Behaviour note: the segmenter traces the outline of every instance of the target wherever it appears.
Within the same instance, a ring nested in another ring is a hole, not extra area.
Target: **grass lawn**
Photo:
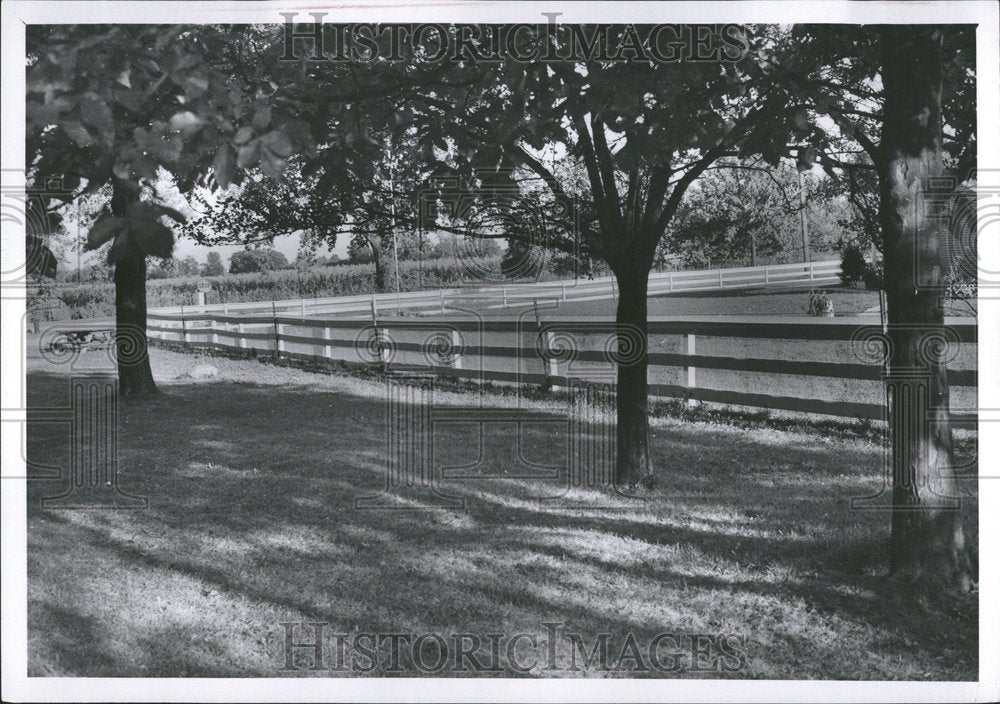
[[[384,386],[376,380],[215,358],[219,379],[199,384],[184,376],[198,358],[154,349],[153,369],[166,395],[151,403],[121,407],[120,486],[150,499],[146,510],[42,510],[39,499],[59,492],[54,482],[29,482],[28,569],[29,676],[261,676],[338,674],[306,671],[284,672],[283,622],[324,621],[331,632],[464,633],[546,634],[544,621],[583,635],[589,649],[600,633],[609,633],[615,654],[630,632],[642,644],[661,634],[733,634],[745,655],[738,672],[700,674],[708,677],[972,680],[978,673],[977,595],[934,604],[884,587],[889,514],[849,509],[849,499],[878,492],[882,447],[868,432],[657,417],[651,447],[659,486],[644,500],[623,499],[602,491],[573,490],[573,508],[537,500],[550,488],[545,481],[515,478],[526,460],[558,466],[564,455],[550,428],[527,423],[519,440],[513,423],[483,425],[483,458],[475,476],[448,484],[448,491],[465,499],[465,510],[358,510],[354,500],[384,487],[385,423]],[[29,353],[28,399],[33,407],[67,403],[67,376]],[[33,463],[67,465],[66,427],[35,422],[28,427],[28,457]],[[457,423],[435,431],[443,459],[456,463],[477,455],[475,425]],[[555,672],[532,671],[522,676],[608,675],[601,670],[569,671],[570,647],[559,646]],[[472,407],[476,395],[448,390],[434,396],[440,406]],[[964,504],[967,538],[977,545],[975,484]],[[522,408],[551,412],[558,402],[543,396],[521,401]],[[511,395],[485,395],[486,407],[512,409],[518,402]],[[415,509],[433,502],[419,491],[392,504]],[[420,675],[404,656],[402,674]],[[627,676],[676,676],[626,671]]]
[[[697,315],[808,315],[809,288],[773,288],[696,292],[650,296],[648,303],[648,316]],[[826,291],[833,303],[835,315],[839,317],[856,316],[873,307],[877,308],[879,301],[877,292],[838,286],[826,286],[821,289]],[[615,300],[607,299],[590,301],[567,301],[554,308],[545,308],[545,315],[586,316],[615,316]],[[949,301],[946,305],[946,316],[969,316],[972,312],[964,303]],[[484,315],[511,315],[510,309],[483,310]]]

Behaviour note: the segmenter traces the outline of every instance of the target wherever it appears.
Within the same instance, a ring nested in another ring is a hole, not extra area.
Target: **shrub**
[[[834,313],[832,300],[828,294],[822,290],[812,290],[809,295],[808,314],[813,316],[822,317],[832,317]]]
[[[856,286],[864,281],[865,274],[867,267],[863,254],[858,247],[852,244],[849,244],[843,249],[841,263],[841,270],[840,277],[843,284],[849,286]]]
[[[230,261],[229,272],[235,274],[271,271],[281,269],[287,269],[289,264],[285,256],[273,249],[242,250],[233,254]]]

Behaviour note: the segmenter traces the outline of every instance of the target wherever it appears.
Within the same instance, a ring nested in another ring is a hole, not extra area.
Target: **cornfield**
[[[290,269],[209,277],[185,277],[147,281],[147,304],[149,308],[195,304],[197,300],[197,283],[204,281],[211,283],[213,290],[206,295],[206,302],[244,302],[307,298],[322,298],[376,293],[374,264],[354,264],[319,267],[306,270]],[[79,319],[114,315],[115,288],[113,282],[76,285],[45,285],[29,294],[29,320]],[[473,260],[463,259],[438,259],[425,262],[407,261],[399,263],[400,290],[405,291],[451,287],[486,281],[501,280],[500,260],[498,256]],[[395,291],[395,269],[390,262],[386,269],[386,287]]]

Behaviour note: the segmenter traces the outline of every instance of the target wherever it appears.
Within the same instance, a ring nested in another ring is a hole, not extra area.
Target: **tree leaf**
[[[96,249],[120,233],[126,227],[127,223],[125,218],[118,217],[105,213],[99,217],[89,231],[87,237],[87,241],[85,249],[90,250]]]
[[[62,123],[62,128],[71,139],[80,147],[86,147],[93,143],[93,138],[84,126],[78,122],[72,121]]]
[[[263,172],[268,176],[276,180],[281,178],[286,168],[286,163],[285,159],[267,149],[261,150],[260,165]]]
[[[271,108],[268,106],[261,106],[255,113],[252,119],[252,125],[259,131],[265,130],[270,123],[271,117]]]
[[[260,141],[255,139],[240,148],[237,155],[237,164],[239,168],[244,169],[249,168],[257,164],[260,157]]]
[[[171,207],[160,204],[147,201],[138,201],[129,205],[127,211],[129,221],[156,221],[161,217],[165,215],[180,223],[186,222],[187,218],[184,214]]]
[[[174,114],[169,121],[169,125],[172,130],[181,132],[187,136],[196,132],[205,124],[203,119],[191,111],[185,111]]]
[[[254,132],[252,128],[247,126],[239,128],[234,137],[233,141],[236,145],[240,146],[245,144],[253,138]]]
[[[227,188],[232,181],[233,161],[233,156],[232,151],[228,144],[222,144],[218,149],[213,164],[213,169],[216,181],[221,189]]]
[[[113,130],[113,120],[111,110],[104,101],[92,98],[83,101],[81,108],[81,118],[87,124],[96,128],[102,133],[106,133]]]
[[[281,131],[272,131],[262,137],[262,143],[267,150],[282,158],[286,158],[292,154],[294,150],[293,144],[287,134]]]
[[[172,230],[156,220],[141,218],[129,219],[129,233],[133,241],[142,253],[148,256],[155,256],[168,259],[172,254],[175,240]]]
[[[127,257],[131,250],[129,233],[127,229],[124,229],[117,234],[111,247],[108,252],[108,262],[111,264],[116,264],[123,260]]]
[[[184,81],[184,86],[187,94],[193,98],[201,97],[209,89],[209,80],[203,75],[188,75]]]

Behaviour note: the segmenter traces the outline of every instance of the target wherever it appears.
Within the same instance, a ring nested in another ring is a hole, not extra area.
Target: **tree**
[[[432,180],[420,189],[418,227],[479,237],[512,239],[606,262],[618,282],[617,336],[617,433],[616,484],[628,487],[653,481],[649,452],[646,302],[648,279],[658,244],[673,219],[687,189],[720,157],[765,154],[771,164],[784,155],[795,108],[771,93],[774,81],[765,68],[779,29],[720,27],[705,37],[703,28],[682,26],[677,30],[694,45],[695,34],[714,60],[655,61],[642,53],[652,40],[649,27],[559,25],[525,36],[516,59],[507,54],[496,61],[454,61],[437,51],[437,38],[427,36],[404,48],[403,60],[358,62],[287,61],[288,80],[277,80],[283,98],[295,103],[327,150],[322,167],[340,181],[375,182],[386,145],[413,145],[402,152],[428,166]],[[451,29],[472,52],[491,53],[492,26]],[[616,47],[616,61],[602,60],[584,38],[596,37],[601,47]],[[577,168],[562,170],[544,155],[561,151]],[[425,196],[434,197],[440,207],[436,217],[428,217],[422,205]],[[389,188],[394,198],[407,189],[398,182]],[[321,31],[334,35],[339,28],[327,25]],[[383,33],[374,42],[389,42]]]
[[[933,217],[927,206],[944,207],[956,200],[956,189],[969,178],[976,166],[975,29],[967,26],[921,26],[854,28],[809,26],[797,28],[787,52],[778,51],[777,70],[789,92],[809,105],[811,112],[833,118],[834,128],[821,128],[808,113],[801,120],[813,126],[801,151],[818,159],[831,174],[866,170],[869,183],[878,183],[877,234],[871,224],[874,208],[870,200],[863,208],[873,243],[878,241],[884,254],[888,323],[887,349],[893,506],[890,543],[890,573],[948,589],[967,590],[973,581],[972,561],[964,542],[954,475],[951,470],[952,441],[945,350],[948,338],[942,322],[947,266],[940,257],[944,242],[962,238],[949,230],[961,225]]]
[[[893,509],[889,567],[894,574],[916,579],[925,578],[967,590],[973,583],[972,565],[964,539],[960,512],[954,509],[960,497],[955,480],[946,357],[942,352],[944,280],[940,257],[942,224],[935,221],[931,209],[944,169],[942,154],[943,32],[935,27],[883,27],[879,37],[885,98],[880,161],[880,210],[885,259],[891,353],[889,359],[892,432]]]
[[[511,239],[501,261],[501,272],[507,279],[537,279],[543,271],[546,261],[546,253],[540,246],[527,243],[519,239]]]
[[[25,254],[25,273],[30,278],[56,278],[58,261],[46,241],[61,224],[61,217],[49,209],[48,199],[34,195],[27,195],[24,208],[26,229]]]
[[[172,208],[148,201],[143,201],[119,186],[112,197],[110,212],[100,217],[88,233],[87,249],[95,249],[110,242],[107,259],[113,266],[116,297],[116,341],[120,358],[139,359],[129,372],[120,376],[122,394],[142,396],[156,392],[146,348],[146,258],[151,255],[167,259],[171,256],[174,244],[173,231],[159,220],[165,216],[182,223],[186,217]]]
[[[288,260],[283,254],[272,249],[260,248],[262,249],[250,249],[237,252],[233,254],[230,260],[229,274],[237,274],[270,271],[289,268]]]
[[[614,483],[625,488],[654,481],[649,452],[647,355],[647,285],[657,246],[671,222],[686,191],[717,159],[737,154],[737,147],[751,132],[786,123],[785,105],[771,101],[760,87],[756,53],[765,36],[753,31],[738,37],[738,50],[728,61],[698,62],[598,61],[586,55],[571,55],[564,61],[507,61],[489,65],[460,64],[446,80],[410,92],[406,122],[430,151],[447,150],[450,171],[456,175],[461,198],[478,197],[484,211],[504,200],[514,210],[525,205],[542,213],[543,228],[531,227],[519,232],[488,227],[462,231],[488,237],[504,236],[568,252],[582,251],[607,263],[617,281],[617,453]],[[547,145],[558,145],[583,168],[584,183],[573,173],[561,173],[541,157]],[[540,42],[558,42],[557,52],[572,52],[574,35],[594,28],[564,27],[554,34],[542,32]],[[623,45],[637,28],[629,26],[603,26],[598,29],[614,45]],[[716,49],[727,44],[718,33],[712,39]]]
[[[146,257],[151,253],[171,253],[173,234],[160,223],[156,203],[145,203],[146,186],[156,182],[167,168],[185,193],[210,171],[223,188],[243,169],[259,164],[271,176],[280,176],[287,156],[297,147],[306,148],[310,140],[293,113],[273,108],[259,72],[249,71],[248,54],[257,58],[267,31],[252,27],[132,25],[32,25],[27,28],[27,170],[29,184],[42,184],[54,176],[61,177],[67,193],[52,196],[67,201],[106,190],[109,199],[102,226],[87,239],[95,243],[111,240],[116,292],[116,337],[120,391],[128,397],[156,394],[149,362],[145,329]]]
[[[226,268],[222,261],[221,255],[217,252],[212,251],[208,253],[206,263],[202,266],[201,273],[204,276],[220,276],[226,274]]]
[[[810,222],[816,226],[812,229],[810,247],[814,249],[832,249],[843,236],[841,226],[829,215],[838,209],[837,200],[822,181],[810,175],[804,179],[806,194],[804,200],[799,197],[799,182],[795,169],[782,162],[776,169],[757,160],[745,162],[726,160],[706,172],[687,193],[661,246],[662,253],[682,256],[691,265],[704,266],[725,261],[748,262],[752,267],[757,265],[759,256],[771,258],[785,254],[789,259],[800,260],[802,249],[799,213],[804,209]]]

